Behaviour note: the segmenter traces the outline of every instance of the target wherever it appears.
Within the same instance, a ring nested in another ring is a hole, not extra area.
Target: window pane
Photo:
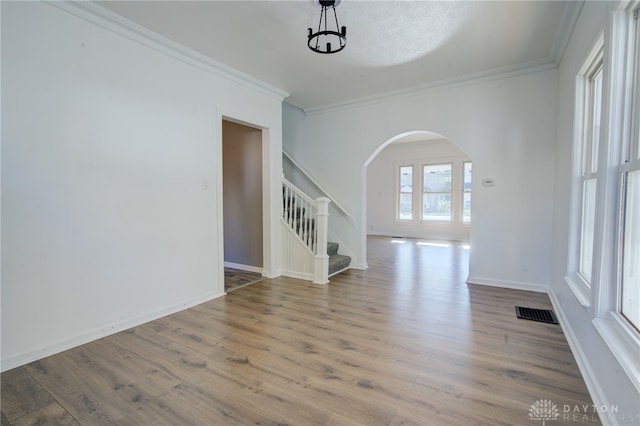
[[[451,221],[451,188],[452,168],[452,164],[443,164],[439,165],[431,165],[423,167],[423,198],[422,219],[428,221]]]
[[[600,132],[601,112],[602,88],[602,79],[603,75],[601,66],[592,77],[590,84],[591,91],[590,120],[590,129],[589,129],[591,141],[590,146],[590,160],[589,171],[593,172],[597,171],[598,161],[598,156]]]
[[[471,219],[471,199],[472,177],[472,163],[466,161],[464,164],[463,195],[463,222],[469,223]]]
[[[412,211],[413,199],[412,195],[413,189],[413,166],[402,166],[400,169],[400,189],[398,220],[412,220]]]
[[[629,172],[627,179],[626,204],[624,222],[623,261],[621,302],[621,313],[638,329],[640,329],[640,171]]]
[[[425,193],[423,200],[423,220],[428,221],[451,221],[451,209],[450,194],[434,193]]]
[[[580,264],[579,271],[589,284],[591,280],[593,248],[596,204],[595,205],[596,189],[596,178],[585,180],[583,184],[582,224],[581,233],[580,256]]]
[[[445,164],[441,165],[436,165],[424,166],[424,193],[437,192],[451,192],[451,172],[452,168],[451,164]]]

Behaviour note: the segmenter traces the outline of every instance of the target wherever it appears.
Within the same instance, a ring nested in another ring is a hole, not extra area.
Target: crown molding
[[[441,80],[427,84],[381,94],[323,106],[302,109],[307,116],[390,101],[427,94],[439,90],[450,89],[466,85],[512,77],[557,68],[561,61],[583,7],[584,0],[566,2],[555,37],[550,50],[550,56],[545,59],[490,70],[448,79]]]
[[[534,61],[521,64],[499,68],[438,81],[423,85],[356,99],[324,106],[303,109],[304,114],[309,116],[352,108],[382,103],[420,96],[442,90],[451,89],[467,85],[509,78],[513,77],[557,68],[558,64],[550,58]]]
[[[575,27],[575,25],[584,6],[584,0],[579,1],[574,1],[566,2],[560,21],[558,28],[558,32],[555,37],[550,52],[550,57],[559,65],[564,55],[565,51]]]
[[[239,71],[220,62],[215,61],[210,58],[156,33],[142,26],[90,1],[83,0],[79,1],[44,1],[49,5],[55,7],[94,24],[180,61],[186,63],[202,70],[243,86],[270,96],[281,101],[290,95],[289,93]]]

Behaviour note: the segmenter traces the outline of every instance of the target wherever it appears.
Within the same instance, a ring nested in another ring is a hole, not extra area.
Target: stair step
[[[340,271],[349,267],[351,261],[351,257],[343,255],[336,254],[329,256],[329,270],[328,274],[330,276],[336,272]]]
[[[327,245],[327,254],[330,256],[337,254],[338,254],[338,252],[339,244],[334,242],[328,242]]]

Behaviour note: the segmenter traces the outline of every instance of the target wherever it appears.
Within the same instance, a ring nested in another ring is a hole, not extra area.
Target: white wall
[[[412,95],[305,116],[302,111],[285,103],[284,113],[283,145],[301,166],[320,181],[357,220],[354,227],[334,215],[330,216],[330,227],[356,255],[354,262],[355,267],[366,267],[366,255],[364,251],[366,178],[363,174],[363,166],[378,148],[396,136],[409,131],[431,131],[455,142],[458,147],[472,158],[476,182],[483,178],[495,178],[495,187],[474,186],[470,265],[470,280],[479,283],[542,290],[547,290],[550,280],[551,227],[554,177],[554,146],[556,130],[556,69],[499,79],[446,87]]]
[[[268,155],[267,172],[277,171],[265,184],[274,191],[265,208],[265,221],[279,231],[279,184],[281,165],[281,96],[244,82],[241,78],[229,79],[194,60],[187,60],[178,53],[169,56],[162,45],[149,48],[135,41],[140,36],[99,18],[68,6],[29,2],[2,2],[2,369],[5,370],[55,352],[204,301],[223,294],[222,270],[221,179],[221,121],[224,114],[265,128]],[[279,232],[267,233],[273,252],[265,267],[271,275],[278,273]]]
[[[454,173],[455,177],[453,197],[460,195],[463,174],[461,170],[463,161],[470,161],[469,157],[452,143],[443,139],[412,142],[397,142],[389,145],[381,151],[369,165],[367,169],[367,234],[372,235],[401,236],[460,241],[468,241],[470,225],[462,223],[459,219],[444,223],[430,222],[423,222],[420,217],[416,217],[411,221],[397,221],[397,189],[398,181],[397,174],[400,166],[409,165],[414,165],[414,182],[422,181],[421,166],[426,164],[449,163],[455,163]],[[415,185],[414,211],[420,211],[420,188]]]
[[[605,30],[608,19],[607,2],[585,2],[584,6],[565,53],[559,70],[558,91],[558,122],[555,172],[557,177],[555,183],[552,256],[551,295],[558,309],[564,317],[567,337],[578,360],[592,395],[597,404],[616,405],[619,413],[627,415],[626,421],[619,414],[616,419],[620,424],[637,424],[640,419],[639,405],[640,396],[594,326],[592,308],[582,306],[563,278],[568,274],[568,248],[570,222],[571,182],[573,135],[574,93],[576,75],[593,47],[598,36]],[[630,421],[630,414],[636,416]]]

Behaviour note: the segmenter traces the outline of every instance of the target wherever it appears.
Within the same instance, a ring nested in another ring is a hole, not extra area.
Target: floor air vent
[[[517,317],[519,318],[536,321],[554,324],[558,324],[557,319],[553,311],[549,310],[545,310],[516,306],[515,309]]]

